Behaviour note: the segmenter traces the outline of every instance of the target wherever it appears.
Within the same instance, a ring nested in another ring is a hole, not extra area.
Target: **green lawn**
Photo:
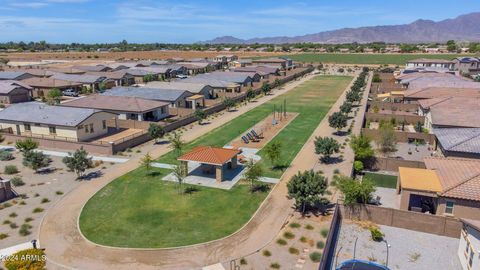
[[[120,247],[151,248],[160,247],[172,247],[205,242],[226,236],[234,232],[247,222],[265,198],[269,192],[250,193],[249,186],[239,183],[229,191],[218,189],[195,186],[199,190],[191,194],[180,195],[176,183],[159,180],[167,174],[167,170],[155,169],[162,175],[148,176],[143,169],[138,169],[115,180],[102,189],[93,197],[89,200],[80,216],[80,227],[83,234],[92,241],[99,244]]]
[[[273,103],[278,106],[283,104],[285,98],[287,101],[287,110],[290,112],[296,112],[300,114],[270,142],[279,141],[282,143],[282,156],[279,163],[283,165],[283,168],[274,169],[266,158],[262,159],[261,164],[265,171],[264,176],[271,177],[280,177],[284,170],[291,162],[326,114],[331,106],[353,78],[344,76],[318,76],[304,83],[292,90],[262,105],[257,107],[224,125],[206,134],[186,145],[183,151],[186,152],[199,145],[224,146],[270,114],[273,108]],[[172,151],[159,159],[160,162],[173,164],[176,163],[176,154]],[[263,150],[258,153],[264,158]]]
[[[397,180],[397,176],[391,175],[382,174],[378,173],[366,172],[364,176],[365,177],[370,179],[374,182],[377,187],[394,188],[396,188]]]
[[[295,61],[304,62],[316,62],[331,63],[354,64],[382,64],[405,65],[406,61],[419,58],[451,59],[461,56],[473,56],[473,54],[440,54],[436,55],[428,54],[344,54],[324,53],[320,54],[304,53],[305,54],[287,55],[287,56]]]

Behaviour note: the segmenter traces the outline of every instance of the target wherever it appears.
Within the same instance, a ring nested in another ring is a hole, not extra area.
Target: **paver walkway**
[[[83,238],[78,229],[78,218],[85,203],[99,190],[113,180],[138,167],[141,156],[133,157],[127,162],[113,169],[106,169],[102,177],[81,186],[69,193],[51,208],[47,212],[38,233],[41,247],[46,248],[49,269],[187,269],[211,264],[250,252],[258,247],[259,243],[269,240],[269,234],[265,233],[271,231],[271,226],[278,227],[280,222],[274,214],[283,212],[291,206],[289,201],[285,202],[285,189],[274,190],[252,221],[240,231],[226,239],[179,249],[153,250],[136,250],[102,247]],[[188,142],[216,128],[254,108],[294,88],[314,76],[308,75],[300,80],[292,82],[268,96],[262,97],[256,101],[241,107],[236,111],[223,114],[208,125],[194,125],[184,134],[183,139]],[[144,147],[144,151],[149,152],[152,158],[156,158],[170,151],[167,144],[159,145],[150,144]],[[258,237],[248,237],[261,225]],[[277,199],[284,203],[277,203]]]

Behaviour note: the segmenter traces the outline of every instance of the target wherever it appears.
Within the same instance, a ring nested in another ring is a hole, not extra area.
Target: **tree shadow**
[[[200,189],[198,187],[194,186],[189,186],[185,188],[183,192],[185,193],[183,194],[187,194],[190,195],[200,191]]]
[[[277,165],[273,167],[272,166],[272,170],[277,171],[282,171],[282,172],[286,170],[286,169],[290,167],[289,165],[285,164],[279,164],[281,165]]]
[[[97,170],[84,175],[78,178],[77,180],[82,181],[88,181],[92,180],[96,178],[98,178],[104,175],[102,171],[101,170]]]
[[[337,164],[343,162],[343,158],[339,157],[331,157],[327,158],[321,158],[320,161],[325,164],[327,165],[332,164]]]
[[[54,168],[48,167],[50,168],[39,169],[41,170],[36,171],[36,174],[42,175],[51,174],[49,173],[53,173],[58,170],[56,169],[58,168],[52,167]]]
[[[147,173],[147,176],[154,177],[160,176],[161,174],[161,172],[157,171],[151,171]]]
[[[347,135],[350,133],[347,131],[337,131],[333,132],[333,135],[340,136],[342,137]]]
[[[167,140],[161,140],[163,141],[154,142],[154,145],[164,145],[169,143],[169,141]]]

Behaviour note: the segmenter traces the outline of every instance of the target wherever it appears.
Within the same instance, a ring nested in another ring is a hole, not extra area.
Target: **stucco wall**
[[[441,197],[438,200],[437,215],[444,215],[447,201],[454,201],[453,217],[459,218],[480,219],[480,202],[470,201],[469,200],[453,199]]]

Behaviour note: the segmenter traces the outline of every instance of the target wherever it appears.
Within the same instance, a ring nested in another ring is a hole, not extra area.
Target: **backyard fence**
[[[426,167],[424,162],[420,161],[406,160],[393,158],[383,157],[375,157],[372,161],[367,164],[370,169],[375,171],[382,170],[380,171],[385,171],[398,172],[398,168],[401,167],[418,168],[425,169]]]
[[[434,134],[427,133],[409,132],[399,131],[395,131],[395,135],[397,143],[398,142],[408,142],[412,140],[422,140],[428,143],[434,147],[436,143],[436,138]],[[362,130],[362,134],[374,140],[380,138],[380,131],[376,129],[372,129],[364,128]]]
[[[323,255],[321,259],[320,264],[318,270],[328,270],[332,269],[332,267],[335,261],[335,255],[337,239],[340,232],[340,228],[342,220],[342,214],[338,204],[335,204],[334,212],[330,226],[328,235],[323,252]]]

